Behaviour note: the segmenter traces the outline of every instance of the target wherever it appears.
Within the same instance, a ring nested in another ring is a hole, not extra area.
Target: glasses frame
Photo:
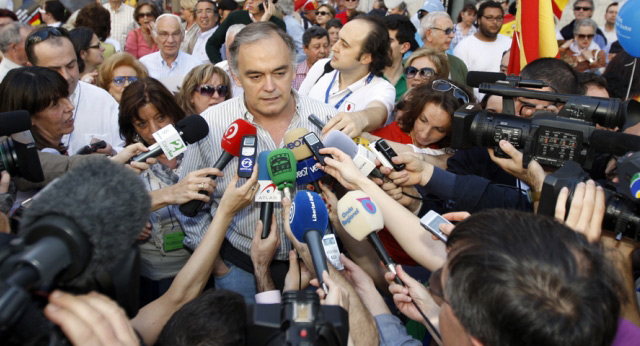
[[[590,7],[576,6],[574,7],[574,11],[590,11],[594,8]]]
[[[320,11],[315,11],[316,16],[322,15],[322,16],[326,15],[330,15],[331,14],[330,12]]]
[[[443,92],[447,92],[453,90],[453,96],[464,104],[469,103],[470,98],[468,94],[463,90],[449,82],[442,79],[438,79],[433,81],[432,85],[432,89],[438,91]],[[438,87],[442,85],[449,86],[446,90]]]
[[[39,43],[48,40],[51,36],[60,37],[68,37],[68,32],[64,28],[48,27],[45,30],[37,31],[29,35],[29,36],[26,42],[27,45],[31,45]]]
[[[431,27],[430,29],[433,29],[438,30],[443,32],[448,36],[452,34],[452,33],[455,34],[455,27],[444,29],[439,28],[435,27]]]
[[[419,75],[420,75],[421,78],[428,78],[434,76],[436,73],[434,69],[429,67],[425,67],[420,69],[417,68],[412,66],[409,66],[404,69],[404,73],[405,75],[408,79],[412,79]],[[425,75],[425,71],[431,71],[431,74],[427,76]]]
[[[500,22],[504,20],[504,16],[498,17],[488,17],[483,15],[481,17],[490,22]]]
[[[195,90],[203,96],[207,97],[210,91],[204,91],[203,93],[203,89],[208,88],[213,88],[213,91],[208,97],[212,97],[217,93],[219,97],[221,97],[226,98],[228,94],[229,90],[228,86],[223,84],[216,86],[212,84],[203,84],[198,86]]]
[[[129,85],[139,80],[140,78],[136,76],[115,76],[117,77],[113,77],[112,82],[117,86],[125,86],[128,81]]]
[[[576,34],[576,38],[577,36],[578,40],[589,39],[593,39],[595,36],[595,34]]]

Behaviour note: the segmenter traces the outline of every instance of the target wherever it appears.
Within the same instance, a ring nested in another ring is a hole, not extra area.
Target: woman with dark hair
[[[95,84],[96,82],[98,72],[96,67],[105,61],[103,54],[105,49],[92,29],[85,27],[77,27],[69,32],[69,37],[74,47],[77,59],[81,80],[87,83]]]
[[[157,298],[167,290],[176,275],[189,258],[190,254],[179,239],[185,237],[180,224],[168,205],[182,204],[195,199],[209,202],[209,197],[197,192],[203,190],[211,194],[216,184],[206,175],[219,175],[218,169],[206,168],[192,172],[179,182],[179,176],[183,154],[171,160],[164,155],[158,157],[158,163],[140,174],[152,198],[152,211],[147,227],[152,235],[140,244],[141,258],[141,306]],[[148,146],[155,144],[153,133],[168,125],[174,125],[187,115],[176,102],[171,92],[158,81],[152,78],[142,78],[125,88],[122,94],[119,119],[120,132],[127,145],[138,142]]]
[[[111,38],[111,20],[109,11],[101,5],[96,3],[90,3],[85,6],[79,11],[75,21],[75,27],[86,27],[91,29],[96,35],[105,49],[103,55],[105,59],[109,57],[122,49],[121,45],[118,40]]]
[[[210,107],[230,99],[232,95],[230,79],[226,73],[220,68],[209,63],[203,64],[192,69],[185,77],[179,92],[175,97],[187,114],[200,114]]]
[[[455,24],[455,36],[451,42],[451,50],[463,39],[471,35],[475,34],[478,30],[474,23],[476,18],[477,12],[476,7],[472,4],[466,4],[462,9],[459,14],[457,20],[457,24]]]
[[[139,28],[130,31],[127,37],[124,50],[138,59],[148,54],[158,51],[158,48],[152,36],[152,28],[156,19],[160,14],[158,8],[153,3],[143,2],[138,2],[134,11],[134,21],[139,24]]]
[[[70,13],[60,1],[56,0],[50,0],[45,2],[44,8],[39,9],[42,21],[51,27],[60,27],[66,22],[70,15]]]
[[[32,125],[31,130],[38,150],[54,151],[61,154],[67,154],[67,149],[61,142],[63,136],[71,133],[74,129],[73,105],[69,99],[68,85],[65,79],[58,73],[48,68],[40,67],[23,67],[9,71],[0,85],[0,95],[2,95],[2,102],[0,102],[0,112],[5,112],[17,110],[25,110],[30,113]]]

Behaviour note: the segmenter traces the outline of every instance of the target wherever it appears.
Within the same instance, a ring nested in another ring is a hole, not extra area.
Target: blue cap
[[[421,10],[424,10],[428,12],[428,13],[442,11],[446,11],[441,1],[439,0],[425,0],[422,5]]]

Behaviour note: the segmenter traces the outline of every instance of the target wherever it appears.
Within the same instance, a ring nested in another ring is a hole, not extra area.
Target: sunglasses
[[[447,36],[453,33],[455,33],[455,29],[454,28],[440,29],[442,28],[432,27],[429,29],[433,29],[438,30],[444,32]]]
[[[89,49],[99,49],[101,47],[101,43],[99,42],[98,44],[86,47]]]
[[[590,7],[583,7],[578,6],[574,7],[574,10],[577,11],[590,11],[593,9]]]
[[[419,11],[418,9],[417,15],[419,20],[427,14],[429,13],[425,10],[420,9]]]
[[[420,77],[423,78],[427,78],[432,76],[436,74],[435,73],[434,69],[427,67],[419,69],[418,69],[414,67],[410,66],[405,68],[404,72],[406,77],[410,79],[414,79],[419,72]]]
[[[144,17],[148,17],[153,18],[154,16],[152,12],[142,12],[138,13],[138,15],[139,18]]]
[[[35,44],[46,40],[52,36],[60,37],[65,36],[63,37],[68,37],[68,33],[65,29],[52,27],[48,27],[44,30],[35,32],[30,35],[27,40],[26,44]]]
[[[442,92],[447,92],[453,89],[453,94],[455,98],[462,103],[469,103],[469,97],[465,91],[445,80],[437,79],[432,84],[432,89]]]
[[[331,14],[329,12],[321,11],[317,11],[314,13],[318,16],[320,16],[320,15],[322,16]]]
[[[139,80],[139,78],[135,76],[117,76],[112,79],[112,82],[117,86],[123,86],[127,81],[129,85],[130,84],[138,80]]]
[[[195,90],[198,92],[203,96],[207,97],[211,97],[217,92],[220,98],[221,97],[226,97],[228,93],[228,87],[225,85],[220,85],[216,87],[216,86],[209,84],[205,84],[200,86]]]
[[[593,34],[579,34],[575,35],[577,36],[579,40],[587,39],[591,39],[594,38],[595,35]]]

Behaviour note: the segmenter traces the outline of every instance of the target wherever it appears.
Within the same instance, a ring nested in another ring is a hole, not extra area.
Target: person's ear
[[[82,60],[86,60],[87,59],[88,51],[89,50],[81,50],[80,53],[80,57]]]
[[[479,341],[479,340],[472,336],[470,336],[471,342],[473,346],[483,346],[483,343]]]
[[[370,53],[364,53],[366,54],[362,54],[359,60],[362,64],[371,64],[372,62],[372,54]]]
[[[409,51],[410,47],[411,47],[410,43],[406,42],[402,44],[401,45],[401,53],[404,54],[408,51]]]

